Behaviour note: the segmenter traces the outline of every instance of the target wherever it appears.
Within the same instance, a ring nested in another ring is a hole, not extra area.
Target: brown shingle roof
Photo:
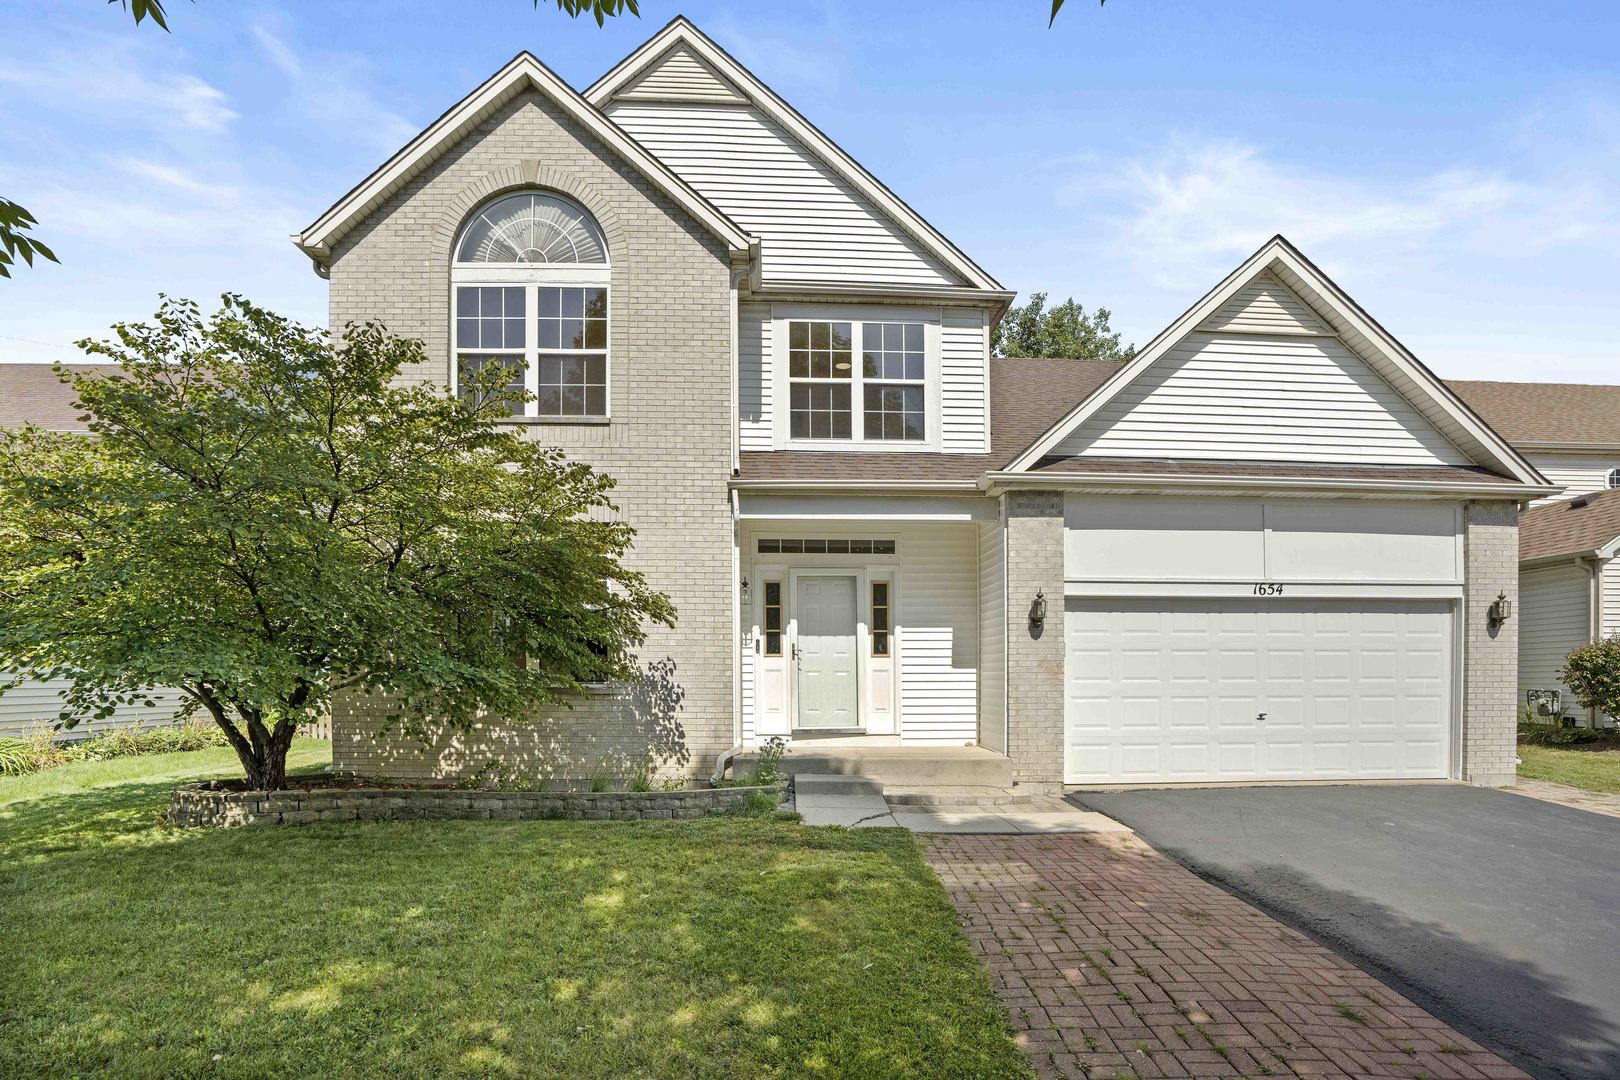
[[[0,428],[13,428],[31,422],[51,430],[85,431],[89,428],[79,418],[83,413],[70,384],[62,383],[49,364],[10,363],[0,365]],[[76,364],[69,367],[75,373],[106,373],[119,371],[118,365],[98,364]]]
[[[1121,368],[1114,362],[1059,359],[993,358],[990,371],[992,451],[986,454],[814,452],[802,451],[743,452],[740,457],[742,480],[971,480],[1008,463]]]
[[[1620,535],[1620,490],[1611,490],[1592,495],[1552,502],[1528,510],[1520,516],[1520,561],[1564,555],[1573,555],[1593,551],[1606,545]]]
[[[1448,381],[1448,386],[1501,435],[1513,443],[1536,443],[1620,445],[1620,385],[1477,381]]]

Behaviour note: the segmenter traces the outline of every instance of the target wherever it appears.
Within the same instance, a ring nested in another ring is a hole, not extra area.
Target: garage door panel
[[[1068,602],[1066,629],[1081,628],[1067,637],[1068,682],[1066,780],[1073,783],[1444,777],[1448,771],[1452,734],[1451,609],[1444,601],[1245,600],[1112,598]]]

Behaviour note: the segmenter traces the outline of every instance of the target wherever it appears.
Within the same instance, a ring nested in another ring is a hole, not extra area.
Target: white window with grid
[[[468,375],[498,363],[510,373],[502,388],[514,395],[513,417],[560,422],[602,422],[609,417],[609,267],[605,240],[595,221],[580,206],[549,192],[533,190],[499,196],[470,215],[456,243],[452,271],[452,340],[455,384],[459,393],[467,393]]]
[[[879,309],[821,314],[811,307],[779,307],[773,339],[779,343],[774,360],[781,379],[777,401],[784,403],[776,423],[782,446],[807,449],[932,450],[939,446],[938,383],[938,316]]]

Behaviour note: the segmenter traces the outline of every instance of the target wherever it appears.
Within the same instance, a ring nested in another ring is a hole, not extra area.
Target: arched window
[[[1606,483],[1608,488],[1613,489],[1620,488],[1620,467],[1610,471],[1607,475]]]
[[[510,371],[509,388],[533,396],[527,403],[514,406],[514,415],[549,420],[586,422],[608,418],[608,259],[606,242],[594,218],[575,203],[546,191],[527,191],[500,196],[474,211],[463,225],[455,245],[452,269],[456,382],[464,388],[466,375],[496,363]]]

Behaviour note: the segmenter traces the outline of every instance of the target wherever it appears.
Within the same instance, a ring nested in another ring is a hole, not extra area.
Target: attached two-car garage
[[[1361,500],[1123,499],[1070,495],[1066,504],[1065,782],[1074,784],[1443,778],[1455,772],[1456,609],[1462,592],[1461,508],[1455,504]]]

